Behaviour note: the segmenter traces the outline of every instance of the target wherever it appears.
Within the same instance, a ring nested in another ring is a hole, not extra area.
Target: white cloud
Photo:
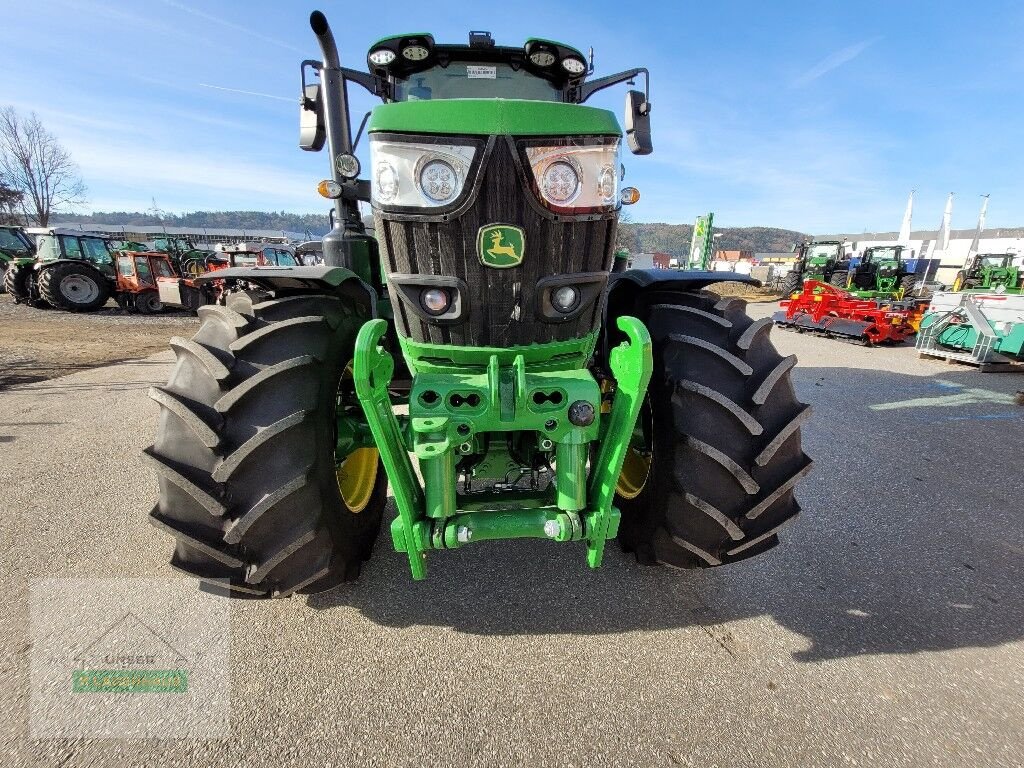
[[[882,38],[879,37],[867,39],[846,47],[826,57],[796,78],[791,83],[792,88],[801,88],[854,59],[875,42]]]

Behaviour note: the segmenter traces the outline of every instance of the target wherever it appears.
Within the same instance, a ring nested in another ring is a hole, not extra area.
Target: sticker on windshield
[[[496,79],[496,66],[471,65],[467,65],[467,77],[470,79]]]

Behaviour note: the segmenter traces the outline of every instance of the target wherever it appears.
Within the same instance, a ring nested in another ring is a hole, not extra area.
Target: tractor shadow
[[[766,617],[798,636],[790,643],[795,661],[810,662],[868,654],[898,654],[993,646],[1024,639],[1024,552],[1019,455],[1024,409],[1012,400],[1023,379],[1015,374],[980,374],[969,368],[935,366],[932,376],[916,376],[853,368],[796,368],[795,382],[800,398],[817,409],[803,439],[817,467],[798,492],[804,510],[796,524],[782,532],[782,546],[759,558],[722,569],[680,572],[639,566],[610,541],[602,569],[588,569],[583,547],[530,540],[484,543],[451,553],[431,553],[427,581],[412,582],[404,555],[393,552],[385,530],[359,581],[307,599],[312,609],[355,608],[374,622],[391,627],[447,626],[461,632],[490,635],[596,634],[694,627],[719,637],[718,627],[738,620]],[[739,630],[749,643],[761,631],[753,624]]]

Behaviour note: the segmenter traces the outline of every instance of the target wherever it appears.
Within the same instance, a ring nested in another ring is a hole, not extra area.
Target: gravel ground
[[[1024,412],[1011,398],[1023,379],[918,359],[911,347],[875,350],[776,330],[777,346],[802,358],[794,377],[800,396],[817,410],[804,438],[817,469],[799,491],[804,511],[779,548],[751,562],[703,573],[641,568],[611,546],[603,568],[589,572],[580,546],[523,540],[434,554],[428,581],[411,583],[405,562],[383,539],[359,582],[319,596],[281,601],[231,603],[230,730],[224,738],[200,740],[34,739],[31,731],[29,665],[38,642],[28,635],[29,586],[41,578],[168,576],[169,538],[144,524],[156,486],[138,455],[154,434],[157,407],[144,396],[149,385],[166,380],[170,354],[0,391],[0,556],[7,584],[0,613],[0,657],[7,682],[0,690],[3,765],[312,765],[1019,766],[1024,762],[1024,526],[1021,519],[1020,441]],[[767,316],[772,305],[751,306],[752,314]]]
[[[0,293],[0,390],[10,385],[40,381],[103,365],[142,357],[167,348],[167,340],[174,335],[190,337],[198,326],[197,319],[187,314],[170,312],[150,317],[124,313],[112,300],[103,310],[85,314],[75,314],[49,309],[40,309],[15,304],[9,295]]]

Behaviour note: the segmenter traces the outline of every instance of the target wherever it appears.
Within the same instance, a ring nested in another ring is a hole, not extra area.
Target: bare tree
[[[77,166],[68,152],[44,126],[33,112],[26,118],[20,117],[13,107],[4,107],[0,112],[0,183],[21,194],[20,207],[26,218],[32,219],[40,226],[47,226],[54,209],[64,206],[74,206],[85,202],[86,188],[79,175]]]

